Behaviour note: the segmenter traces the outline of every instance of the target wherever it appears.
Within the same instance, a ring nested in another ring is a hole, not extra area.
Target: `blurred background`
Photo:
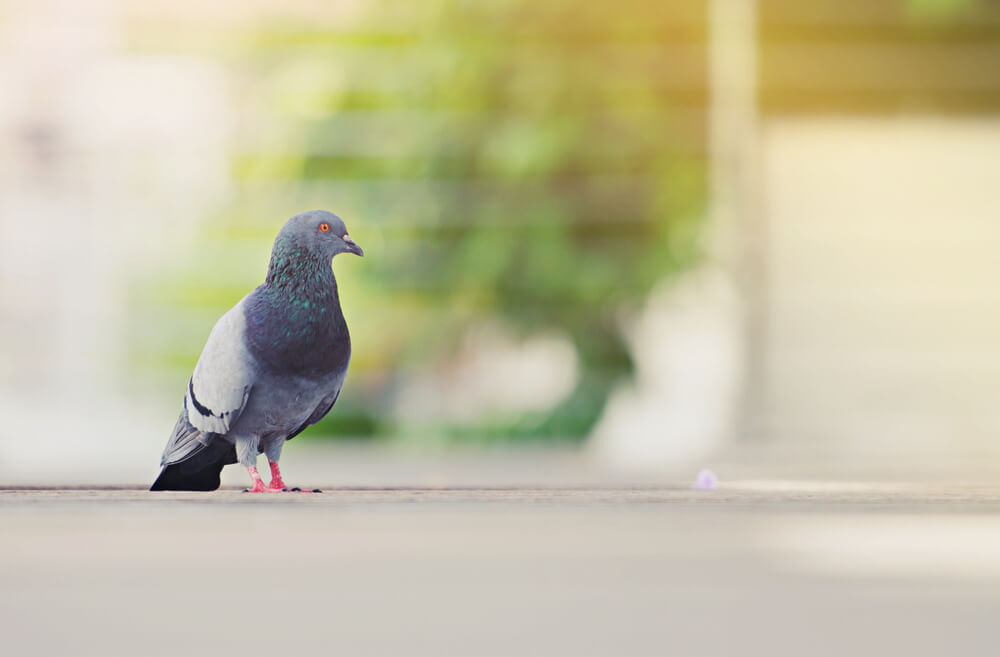
[[[202,345],[216,319],[263,279],[274,234],[290,215],[318,207],[339,213],[368,256],[334,262],[355,347],[348,383],[333,413],[298,440],[316,445],[343,444],[354,450],[557,450],[602,471],[655,473],[754,454],[782,454],[802,463],[847,459],[892,469],[913,460],[967,462],[998,455],[1000,348],[1000,3],[993,0],[725,0],[517,1],[248,0],[240,3],[145,0],[7,0],[0,5],[0,482],[144,481],[152,476]]]

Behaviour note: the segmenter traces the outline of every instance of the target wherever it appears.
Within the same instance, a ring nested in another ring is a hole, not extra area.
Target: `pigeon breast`
[[[331,273],[326,284],[291,296],[282,293],[280,288],[262,286],[252,293],[244,307],[247,345],[254,357],[271,373],[309,377],[318,377],[346,370],[350,357],[350,337],[340,306],[336,284]]]

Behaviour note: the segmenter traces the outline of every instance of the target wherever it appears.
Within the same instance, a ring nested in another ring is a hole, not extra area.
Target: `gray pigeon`
[[[161,459],[162,470],[150,490],[210,491],[219,488],[222,467],[238,462],[247,468],[253,484],[249,492],[277,492],[289,490],[283,482],[278,463],[283,444],[323,418],[336,402],[344,382],[352,350],[331,264],[333,256],[345,252],[363,256],[363,250],[351,239],[342,220],[330,212],[315,210],[291,217],[275,239],[266,280],[216,322],[188,385],[183,408]],[[271,468],[271,482],[265,486],[256,468],[257,454],[264,452]]]

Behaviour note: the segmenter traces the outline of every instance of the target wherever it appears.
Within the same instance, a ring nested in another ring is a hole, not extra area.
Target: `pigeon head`
[[[296,215],[286,222],[275,240],[275,250],[281,250],[291,253],[298,253],[304,256],[312,256],[328,261],[340,253],[351,253],[363,257],[363,251],[347,233],[346,225],[338,216],[323,210],[313,210]]]
[[[345,225],[339,217],[327,211],[315,210],[296,215],[286,222],[275,239],[266,283],[282,286],[298,286],[308,281],[316,281],[324,275],[330,275],[330,264],[333,257],[345,252],[363,256],[363,251],[347,233]]]

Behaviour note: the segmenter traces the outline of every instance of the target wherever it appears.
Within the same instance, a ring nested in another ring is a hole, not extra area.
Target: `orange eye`
[[[329,232],[330,228],[330,227],[329,223],[325,222],[324,222],[319,225],[319,230],[324,233]]]

